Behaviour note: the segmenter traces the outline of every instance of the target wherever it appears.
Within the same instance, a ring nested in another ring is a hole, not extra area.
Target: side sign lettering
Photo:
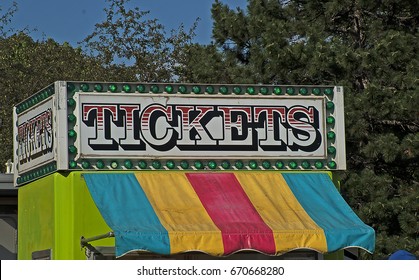
[[[18,125],[18,137],[18,156],[19,164],[29,163],[30,161],[52,152],[53,143],[52,126],[52,112],[51,108],[46,110]]]

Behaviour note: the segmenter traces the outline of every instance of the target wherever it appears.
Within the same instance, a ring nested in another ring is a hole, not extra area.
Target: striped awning
[[[114,231],[117,258],[131,251],[142,250],[160,254],[173,254],[192,251],[198,251],[217,256],[224,256],[243,250],[253,250],[272,255],[279,255],[295,249],[306,248],[315,250],[322,253],[330,252],[349,247],[360,247],[370,252],[374,251],[375,231],[360,220],[340,195],[327,173],[287,173],[259,171],[231,172],[216,172],[150,171],[129,173],[91,173],[83,174],[91,195],[108,226]]]

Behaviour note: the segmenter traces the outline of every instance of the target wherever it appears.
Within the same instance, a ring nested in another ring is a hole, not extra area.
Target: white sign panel
[[[78,123],[75,128],[77,133],[78,158],[200,158],[204,157],[209,158],[326,158],[325,118],[324,113],[325,102],[323,97],[307,98],[303,97],[275,98],[248,97],[244,98],[225,97],[181,96],[124,95],[80,93],[74,96],[78,105]]]
[[[19,173],[22,173],[42,165],[54,159],[54,152],[53,147],[54,143],[53,126],[53,98],[51,97],[44,102],[21,114],[17,119],[17,145],[16,149]]]

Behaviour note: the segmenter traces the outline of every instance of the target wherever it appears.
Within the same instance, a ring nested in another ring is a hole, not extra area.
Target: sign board
[[[277,99],[245,98],[239,104],[237,98],[197,97],[174,96],[169,99],[163,96],[145,96],[141,98],[131,95],[120,96],[101,94],[78,94],[76,101],[80,104],[77,116],[80,121],[77,126],[79,157],[86,158],[111,157],[134,158],[138,157],[147,158],[232,158],[279,158],[302,158],[306,157],[321,158],[326,157],[325,144],[321,137],[325,134],[325,120],[323,112],[324,102],[322,98],[296,98],[284,100]]]
[[[344,121],[343,116],[343,88],[335,86],[242,85],[111,83],[65,82],[59,81],[15,106],[14,113],[16,126],[15,131],[18,136],[15,140],[16,184],[22,184],[57,170],[75,170],[79,169],[108,170],[134,169],[141,170],[167,169],[214,170],[260,169],[265,170],[316,170],[345,169]]]
[[[54,159],[54,153],[53,146],[54,142],[52,121],[53,123],[53,98],[49,97],[48,99],[34,107],[34,108],[21,114],[17,121],[17,164],[18,162],[20,172],[25,172],[29,170],[34,166],[38,166],[50,162]]]

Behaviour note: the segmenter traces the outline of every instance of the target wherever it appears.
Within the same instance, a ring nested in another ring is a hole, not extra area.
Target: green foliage
[[[375,228],[377,235],[376,253],[366,258],[383,258],[397,249],[406,249],[419,256],[418,200],[419,178],[419,108],[418,80],[419,65],[418,52],[419,40],[417,35],[419,15],[417,11],[417,1],[407,0],[361,1],[341,0],[291,0],[287,1],[267,0],[249,0],[246,11],[231,9],[220,1],[216,0],[212,8],[214,45],[192,46],[183,79],[191,81],[212,82],[217,79],[221,82],[241,82],[284,84],[328,84],[344,86],[345,96],[346,144],[348,170],[342,174],[342,187],[343,195],[364,221]]]
[[[2,90],[0,96],[0,141],[1,145],[0,152],[0,163],[4,163],[9,159],[13,159],[13,137],[12,108],[16,104],[37,91],[58,80],[102,80],[127,79],[124,69],[110,68],[104,68],[99,61],[84,55],[80,48],[73,48],[69,44],[65,43],[61,45],[51,39],[39,42],[34,40],[28,35],[24,33],[18,33],[6,38],[0,39],[0,87]],[[5,166],[1,164],[0,170],[4,171]]]
[[[192,67],[184,67],[180,68],[179,74],[182,80],[182,81],[193,82],[205,81],[209,83],[213,83],[228,82],[225,78],[227,76],[226,69],[223,68],[223,61],[222,56],[214,45],[203,46],[196,44],[187,46],[186,53],[195,55],[187,55],[183,61],[187,65],[195,65]],[[199,68],[194,66],[199,65]]]
[[[5,38],[10,31],[11,30],[7,29],[9,23],[10,23],[13,16],[17,10],[17,3],[13,1],[10,7],[9,7],[4,11],[5,8],[0,5],[0,38]]]
[[[13,135],[12,112],[13,106],[27,97],[57,80],[67,80],[130,81],[139,79],[145,81],[157,80],[162,81],[173,79],[176,71],[182,71],[182,64],[177,63],[188,55],[183,51],[192,38],[195,25],[187,34],[181,26],[169,36],[165,35],[162,25],[155,20],[146,20],[142,18],[149,12],[143,12],[136,8],[132,11],[125,6],[128,1],[109,1],[110,7],[105,10],[108,18],[105,22],[97,24],[95,32],[86,38],[85,43],[86,51],[96,56],[86,54],[81,48],[73,48],[68,43],[60,44],[51,39],[43,41],[35,41],[25,32],[8,35],[7,23],[12,19],[17,7],[15,3],[3,13],[0,8],[0,87],[2,91],[0,95],[0,143],[2,143],[0,150],[0,163],[5,163],[9,159],[13,159]],[[124,62],[134,60],[134,65],[126,66]],[[5,166],[0,164],[0,171],[5,171]]]
[[[149,11],[142,11],[139,7],[129,8],[129,0],[108,0],[109,7],[105,9],[106,15],[106,20],[95,25],[95,31],[82,42],[92,55],[98,56],[106,66],[117,65],[121,65],[137,79],[144,82],[159,81],[169,81],[174,79],[174,75],[176,70],[180,71],[178,60],[184,58],[183,49],[184,45],[193,38],[196,24],[187,33],[181,25],[177,31],[172,30],[171,36],[167,36],[163,25],[159,23],[157,19],[148,19]]]

